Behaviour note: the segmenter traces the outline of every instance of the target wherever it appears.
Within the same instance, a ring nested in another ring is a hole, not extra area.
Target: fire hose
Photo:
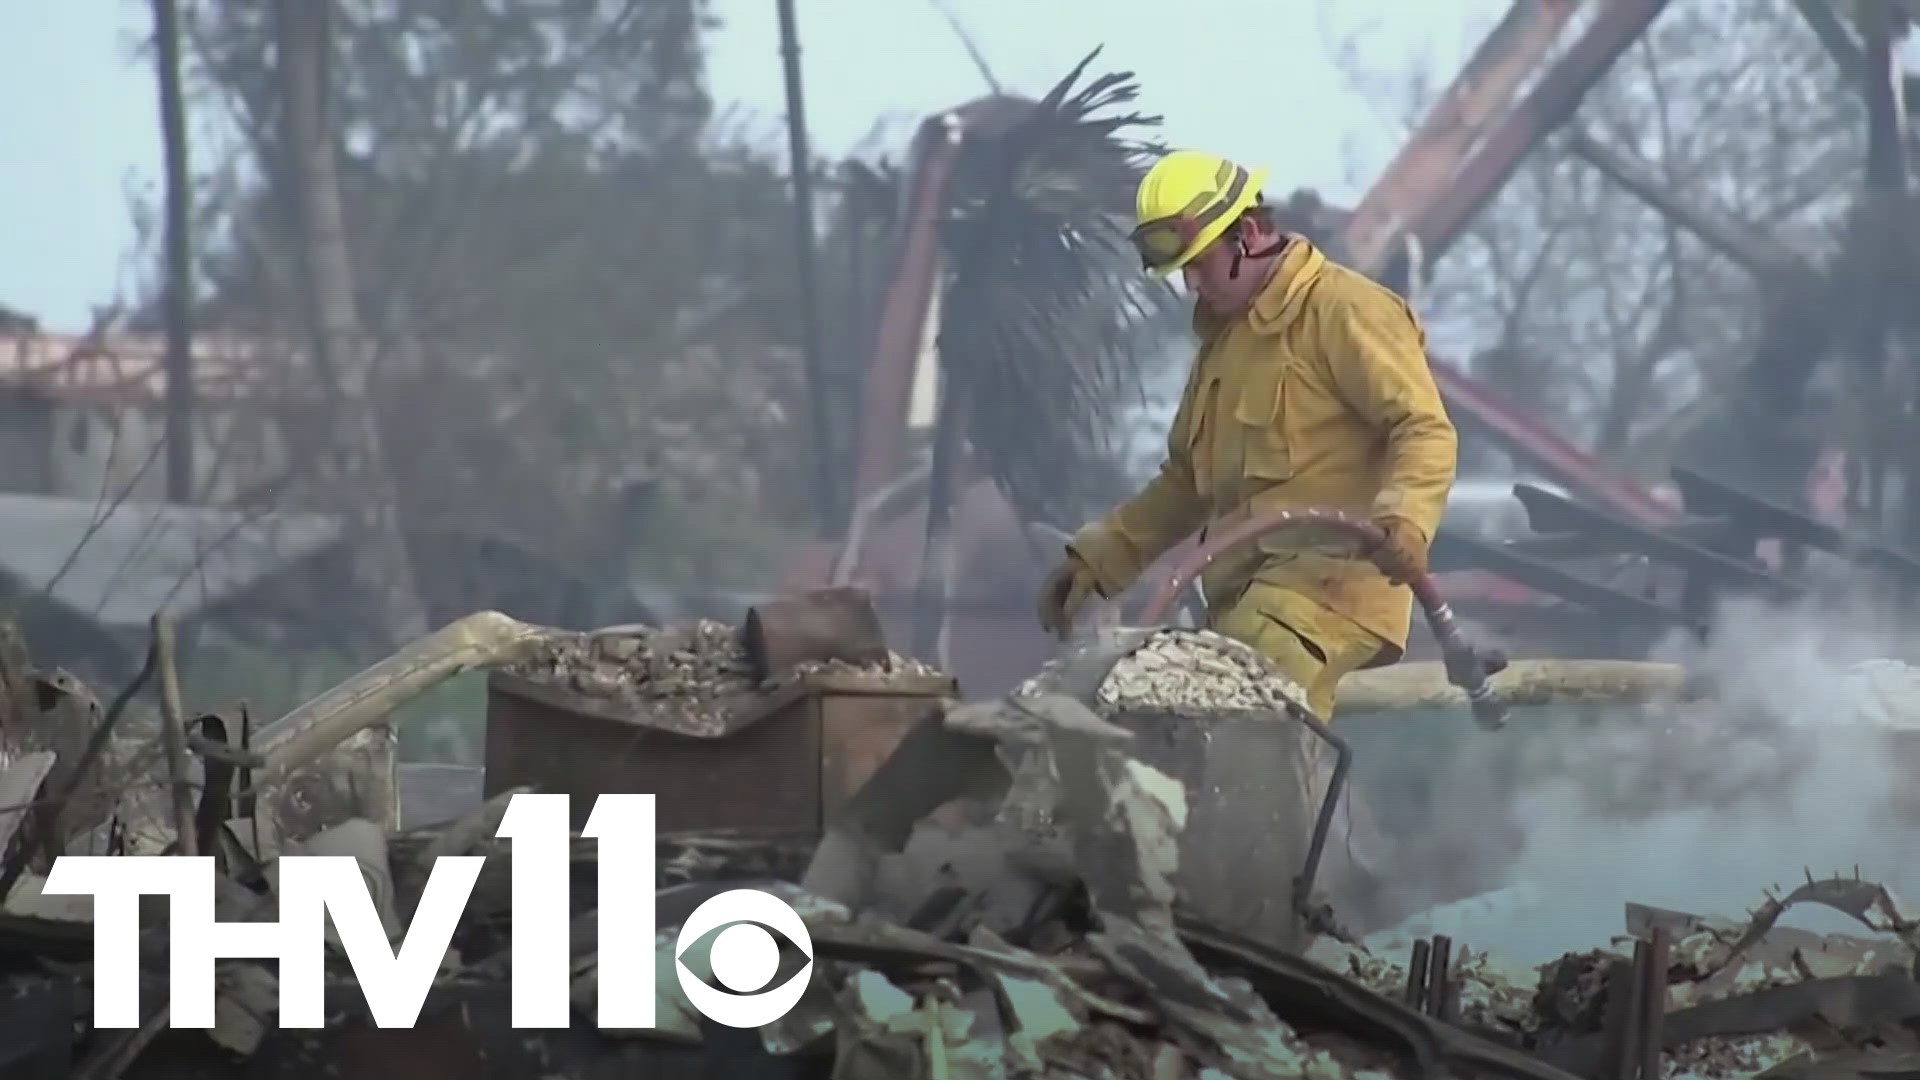
[[[1142,612],[1140,622],[1146,626],[1160,625],[1170,614],[1182,591],[1219,555],[1258,536],[1296,528],[1320,528],[1352,537],[1368,550],[1385,541],[1384,531],[1370,522],[1337,510],[1300,509],[1259,512],[1206,538],[1174,568]],[[1500,730],[1507,721],[1507,710],[1490,689],[1489,677],[1507,667],[1506,658],[1496,651],[1479,649],[1468,641],[1430,574],[1421,574],[1409,583],[1441,648],[1448,681],[1466,692],[1475,721],[1485,730]],[[1302,701],[1300,714],[1311,730],[1334,751],[1335,761],[1327,792],[1315,820],[1304,865],[1294,884],[1293,907],[1312,925],[1323,925],[1310,896],[1331,830],[1333,818],[1351,766],[1352,747],[1329,729],[1324,718],[1313,716]]]
[[[1350,536],[1368,549],[1381,545],[1386,536],[1378,526],[1342,511],[1321,509],[1289,509],[1257,513],[1203,540],[1174,569],[1143,610],[1140,623],[1157,626],[1169,616],[1181,592],[1220,554],[1256,537],[1291,529],[1318,528]],[[1492,691],[1489,678],[1507,666],[1506,658],[1496,651],[1478,648],[1468,641],[1431,575],[1423,573],[1408,583],[1439,645],[1448,681],[1466,692],[1475,721],[1486,730],[1498,730],[1505,726],[1508,712]]]

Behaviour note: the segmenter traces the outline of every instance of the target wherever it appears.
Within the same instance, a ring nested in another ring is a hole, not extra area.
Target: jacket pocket
[[[1294,457],[1287,429],[1286,402],[1293,379],[1291,362],[1282,361],[1260,365],[1246,375],[1232,412],[1244,444],[1243,471],[1255,490],[1267,484],[1291,479],[1294,474]]]

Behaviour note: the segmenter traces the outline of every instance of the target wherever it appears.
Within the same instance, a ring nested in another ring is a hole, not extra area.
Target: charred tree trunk
[[[165,400],[166,491],[168,502],[185,504],[195,500],[195,484],[193,420],[195,390],[191,340],[192,266],[189,236],[191,193],[184,101],[181,83],[178,11],[175,0],[152,0],[156,49],[156,61],[165,168],[164,281],[166,395]]]
[[[275,13],[283,123],[284,181],[292,188],[310,352],[315,371],[329,399],[337,447],[328,480],[361,526],[358,537],[360,583],[379,608],[381,628],[393,644],[423,636],[428,626],[399,519],[398,500],[372,399],[369,349],[358,308],[328,105],[331,0],[276,0]]]

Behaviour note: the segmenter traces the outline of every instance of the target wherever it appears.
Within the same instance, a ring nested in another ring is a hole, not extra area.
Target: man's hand
[[[1396,516],[1384,516],[1373,521],[1383,532],[1383,540],[1368,553],[1371,559],[1392,584],[1404,585],[1426,574],[1429,569],[1429,540],[1419,527],[1407,519]]]
[[[1076,616],[1088,597],[1098,591],[1094,573],[1078,555],[1069,554],[1048,576],[1040,591],[1037,614],[1041,628],[1064,640],[1071,630]]]

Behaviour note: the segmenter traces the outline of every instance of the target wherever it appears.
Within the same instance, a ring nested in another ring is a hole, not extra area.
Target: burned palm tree
[[[1160,121],[1130,109],[1139,87],[1130,72],[1084,78],[1096,49],[1036,104],[989,98],[979,124],[965,134],[946,192],[940,245],[944,262],[937,344],[941,385],[931,453],[925,542],[916,607],[914,649],[922,656],[939,655],[952,575],[950,522],[962,472],[970,466],[997,483],[1023,520],[1063,524],[1075,520],[1093,477],[1113,470],[1118,408],[1140,395],[1143,371],[1159,340],[1148,328],[1167,311],[1171,293],[1140,275],[1127,241],[1135,187],[1152,146],[1143,136]]]

